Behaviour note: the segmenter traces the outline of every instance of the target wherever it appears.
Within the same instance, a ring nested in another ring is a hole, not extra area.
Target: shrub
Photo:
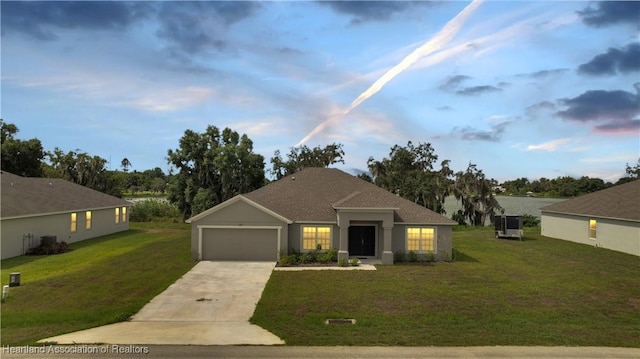
[[[347,265],[347,259],[345,258],[343,258],[339,260],[338,265],[341,267],[346,267]]]
[[[413,251],[409,251],[408,254],[408,261],[411,262],[417,262],[418,258],[418,257],[417,253]]]
[[[304,254],[299,255],[298,260],[298,262],[303,264],[310,263],[311,261],[311,259],[308,253],[304,253]]]
[[[317,260],[322,263],[327,263],[336,260],[337,252],[336,248],[331,248],[325,252],[320,254],[317,256]]]
[[[425,254],[425,259],[427,262],[431,262],[435,261],[435,255],[433,251],[427,251]]]
[[[397,263],[404,262],[405,262],[406,258],[406,254],[402,251],[398,251],[394,252],[394,263],[399,262]]]
[[[359,259],[357,258],[352,258],[349,262],[350,265],[353,266],[359,266]]]
[[[523,223],[523,227],[535,227],[539,226],[540,222],[538,218],[536,216],[528,214],[525,214],[521,216]]]
[[[27,252],[27,255],[48,255],[64,253],[68,252],[71,250],[69,246],[66,242],[62,241],[63,242],[49,242],[34,248],[33,248]]]
[[[149,222],[160,219],[163,220],[180,221],[180,212],[176,206],[167,201],[152,199],[147,199],[141,201],[135,202],[131,207],[130,220],[136,222]]]

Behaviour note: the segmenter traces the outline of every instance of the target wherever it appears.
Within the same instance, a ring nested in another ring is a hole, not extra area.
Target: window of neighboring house
[[[115,222],[116,224],[120,223],[120,208],[115,208]]]
[[[590,219],[589,222],[589,238],[592,239],[596,239],[596,233],[597,221],[594,219]]]
[[[331,226],[302,226],[302,250],[312,250],[316,249],[319,244],[322,250],[330,249],[331,244]]]
[[[122,222],[127,222],[127,207],[122,207]]]
[[[408,227],[406,230],[406,235],[407,243],[406,241],[407,251],[422,252],[430,251],[435,252],[435,228],[429,227]]]
[[[77,228],[77,213],[73,212],[70,216],[70,231],[72,232],[76,232]]]
[[[88,230],[92,228],[92,213],[91,211],[87,211],[85,212],[86,220],[86,229]]]

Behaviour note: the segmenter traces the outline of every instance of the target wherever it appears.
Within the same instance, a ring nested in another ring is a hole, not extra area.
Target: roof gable
[[[640,221],[640,179],[630,182],[605,189],[544,207],[540,210],[543,212],[552,212],[606,218],[620,219],[625,220]]]
[[[283,178],[243,196],[295,222],[310,222],[314,221],[331,222],[336,222],[336,208],[364,208],[394,209],[394,222],[434,224],[455,224],[455,222],[428,209],[405,199],[375,185],[337,169],[323,168],[306,168],[301,171]]]
[[[58,178],[46,178],[22,177],[3,171],[0,174],[2,197],[0,214],[2,218],[24,217],[69,212],[87,210],[93,210],[131,205],[131,203],[119,198]]]
[[[249,199],[242,195],[238,195],[211,208],[197,215],[190,218],[184,222],[189,223],[195,222],[210,215],[223,209],[237,202],[241,201],[277,219],[290,224],[292,221],[253,201]]]

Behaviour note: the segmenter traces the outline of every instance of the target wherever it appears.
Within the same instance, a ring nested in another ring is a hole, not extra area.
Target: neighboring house
[[[322,249],[334,248],[338,250],[338,258],[378,258],[385,264],[392,264],[395,252],[424,254],[433,253],[437,260],[450,260],[452,253],[452,227],[456,222],[361,179],[336,169],[318,168],[308,168],[290,175],[252,192],[234,197],[187,220],[192,229],[191,246],[193,260],[278,260],[279,253],[304,252],[315,249],[319,244]]]
[[[541,235],[591,245],[640,256],[640,180],[633,181],[541,208]]]
[[[22,177],[3,171],[0,172],[1,184],[0,224],[1,228],[1,259],[24,255],[30,248],[38,246],[42,236],[56,236],[59,242],[63,241],[70,243],[129,229],[128,218],[130,203],[121,199],[62,179]]]

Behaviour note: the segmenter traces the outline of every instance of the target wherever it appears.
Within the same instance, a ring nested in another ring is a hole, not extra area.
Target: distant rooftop
[[[47,178],[23,177],[4,171],[0,171],[1,188],[0,217],[4,219],[8,218],[50,214],[66,212],[112,208],[131,205],[128,201],[58,178]]]
[[[640,221],[640,179],[630,182],[612,187],[551,205],[542,208],[541,212],[550,212],[618,219],[636,221]]]

